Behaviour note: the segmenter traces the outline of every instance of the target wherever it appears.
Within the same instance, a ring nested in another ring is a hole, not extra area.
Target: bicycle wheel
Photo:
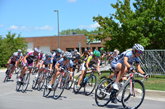
[[[38,78],[35,77],[32,84],[32,89],[36,89],[35,88],[38,82]]]
[[[46,77],[45,79],[45,77],[44,72],[42,72],[38,82],[38,91],[40,91],[44,85]]]
[[[126,86],[123,91],[122,96],[122,104],[124,108],[131,109],[129,108],[133,109],[131,108],[137,109],[142,103],[144,99],[145,95],[145,88],[142,82],[138,80],[133,80],[132,85],[132,93],[131,95],[130,90],[131,86],[130,88],[130,83],[126,85]]]
[[[81,88],[81,84],[79,89],[77,89],[77,87],[78,81],[81,75],[81,73],[77,78],[75,82],[74,81],[74,85],[73,90],[75,94],[77,94]]]
[[[19,68],[17,73],[16,74],[16,79],[18,79],[21,73],[21,68]]]
[[[69,89],[71,88],[74,81],[74,71],[72,74],[72,78],[70,80],[70,76],[68,79],[66,83],[67,85],[66,84],[66,89],[70,90]]]
[[[101,76],[103,77],[100,77],[97,83],[97,87],[102,81],[103,80],[107,78],[106,76]]]
[[[16,91],[20,91],[19,90],[21,86],[21,84],[18,80],[16,83]]]
[[[110,79],[105,79],[101,81],[101,82],[97,87],[95,93],[95,101],[97,105],[102,107],[106,105],[110,102],[110,93],[111,95],[113,81]]]
[[[57,78],[56,82],[58,83],[55,83],[55,87],[53,95],[54,100],[55,99],[57,99],[62,95],[63,91],[64,91],[66,78],[63,77],[61,73],[59,78]]]
[[[6,75],[4,81],[4,82],[8,81],[10,73],[9,69],[6,73]]]
[[[51,90],[47,88],[47,85],[50,83],[51,79],[52,78],[46,78],[46,84],[44,88],[43,95],[45,97],[46,97],[50,94]]]
[[[26,90],[28,86],[30,78],[30,74],[28,73],[26,73],[23,77],[22,92],[24,93]]]
[[[92,93],[96,86],[97,79],[95,75],[92,75],[91,77],[90,75],[86,82],[84,89],[85,96],[86,94],[87,96],[91,94]]]

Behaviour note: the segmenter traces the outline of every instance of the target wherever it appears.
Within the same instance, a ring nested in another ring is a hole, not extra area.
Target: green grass
[[[0,69],[6,69],[6,67],[0,67]]]
[[[143,83],[145,87],[146,90],[154,90],[165,91],[165,75],[155,75],[155,76],[148,78],[146,82],[146,79]],[[108,77],[109,75],[109,71],[104,71],[101,76],[100,75],[99,77],[97,72],[96,71],[95,75],[97,78],[97,82],[98,80],[102,75],[103,77],[104,76]],[[134,77],[134,79],[142,80],[144,78],[138,77]],[[89,76],[89,74],[85,75],[88,76]]]

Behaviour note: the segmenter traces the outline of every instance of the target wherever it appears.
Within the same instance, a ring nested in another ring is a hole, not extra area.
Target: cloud
[[[48,31],[54,30],[54,27],[47,25],[44,27],[35,27],[36,30],[50,30]]]
[[[43,27],[28,27],[24,26],[20,27],[13,25],[11,26],[9,26],[11,27],[6,29],[9,30],[15,30],[26,31],[39,30],[49,30],[50,31],[55,29],[55,28],[49,25],[47,25]]]
[[[68,2],[72,3],[76,2],[76,0],[68,0]]]
[[[77,27],[79,28],[87,28],[91,29],[96,28],[100,26],[98,23],[93,24],[87,25],[81,25]]]
[[[0,27],[4,26],[5,25],[0,25]]]

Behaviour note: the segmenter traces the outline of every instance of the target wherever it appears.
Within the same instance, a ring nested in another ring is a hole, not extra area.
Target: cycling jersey
[[[71,59],[65,66],[64,64],[65,60],[66,59],[62,58],[58,61],[57,61],[56,65],[58,62],[60,64],[59,67],[64,67],[66,70],[68,67],[72,68],[73,67],[73,63]]]
[[[84,58],[88,57],[89,55],[89,54],[84,52],[83,54]]]
[[[53,53],[53,62],[57,63],[56,62],[62,57],[61,53],[58,57],[56,53]]]
[[[88,65],[90,66],[94,64],[96,65],[100,65],[100,60],[99,59],[97,60],[94,59],[94,56],[89,56],[87,60],[89,63]],[[86,65],[86,64],[85,63],[85,65]]]
[[[28,52],[27,56],[28,56],[26,59],[28,64],[34,63],[32,62],[36,59],[39,60],[40,58],[39,54],[36,56],[34,56],[34,51],[30,51],[32,52]]]
[[[18,62],[18,58],[14,58],[12,55],[10,58],[11,59],[10,63],[14,65],[17,60]]]
[[[43,64],[47,66],[49,64],[53,64],[53,61],[50,57],[49,61],[47,57],[44,57],[42,61],[43,61]]]
[[[38,54],[40,55],[40,60],[44,58],[45,56],[45,54],[43,53]]]
[[[17,56],[18,60],[20,57],[23,57],[22,53],[19,53],[21,54]],[[17,54],[19,54],[18,51]]]

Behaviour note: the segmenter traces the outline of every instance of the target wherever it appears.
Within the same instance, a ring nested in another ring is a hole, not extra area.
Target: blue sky
[[[60,31],[68,29],[76,29],[78,28],[83,29],[87,29],[88,31],[96,29],[99,26],[97,22],[93,22],[93,16],[98,16],[98,14],[104,17],[109,16],[109,14],[115,13],[116,10],[111,7],[110,4],[114,4],[118,1],[116,0],[0,0],[0,35],[5,36],[9,30],[13,33],[21,34],[22,37],[26,37],[47,36],[58,35],[57,16],[57,12],[54,12],[54,10],[59,10],[59,29]],[[135,0],[130,0],[132,4]]]

